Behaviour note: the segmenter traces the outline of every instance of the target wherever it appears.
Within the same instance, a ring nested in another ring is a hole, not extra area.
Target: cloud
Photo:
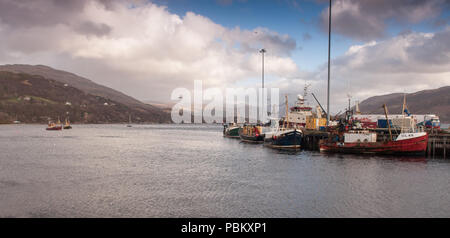
[[[373,41],[359,45],[350,46],[345,54],[332,60],[331,69],[331,110],[335,113],[344,108],[347,102],[347,93],[352,94],[352,100],[363,100],[369,97],[396,92],[414,92],[427,89],[432,89],[450,85],[450,47],[448,43],[450,38],[450,27],[435,33],[406,32],[392,38],[377,42]],[[322,104],[326,104],[327,70],[327,65],[323,65],[319,70],[312,72],[304,72],[302,76],[296,79],[284,79],[273,83],[283,86],[282,90],[292,95],[299,93],[306,81],[312,84],[312,90],[318,97]]]
[[[111,32],[112,28],[106,24],[102,23],[94,23],[90,21],[86,21],[78,25],[74,28],[74,30],[82,34],[88,35],[92,35],[101,36],[109,34]]]
[[[68,24],[82,12],[86,3],[86,0],[68,0],[66,1],[50,0],[20,1],[10,0],[2,0],[0,3],[0,16],[2,23],[9,25],[16,28],[23,28],[39,26],[53,26],[59,24]]]
[[[302,39],[305,41],[311,40],[312,38],[312,37],[309,33],[305,33],[302,35]]]
[[[168,101],[172,90],[177,87],[193,88],[193,80],[203,80],[205,87],[222,87],[260,76],[261,56],[258,50],[263,47],[267,49],[266,60],[267,64],[266,71],[267,77],[290,77],[298,72],[298,67],[289,56],[297,47],[295,40],[287,35],[282,35],[265,28],[248,29],[228,28],[215,23],[206,17],[190,12],[183,16],[170,13],[165,7],[143,1],[50,1],[39,0],[35,1],[1,1],[0,20],[0,63],[17,63],[44,64],[79,74],[100,83],[122,91],[139,99]]]
[[[233,2],[233,0],[216,0],[217,3],[221,5],[227,6],[232,4]]]
[[[223,6],[228,6],[232,5],[234,1],[232,0],[216,0],[216,3]],[[247,2],[247,0],[237,0],[237,2],[243,3]]]
[[[444,9],[449,9],[450,1],[446,0],[435,0],[431,1],[425,0],[398,0],[394,1],[390,0],[336,0],[332,2],[332,30],[337,33],[357,40],[368,41],[378,39],[386,36],[386,21],[392,21],[398,24],[418,23],[428,19],[436,19]],[[321,23],[323,31],[328,31],[328,7],[322,11],[321,18]]]

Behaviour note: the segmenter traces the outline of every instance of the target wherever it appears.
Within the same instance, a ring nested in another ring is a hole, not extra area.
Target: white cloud
[[[136,2],[132,8],[122,1],[108,1],[106,6],[103,1],[84,1],[84,5],[78,2],[56,7],[48,6],[35,10],[35,15],[21,18],[20,14],[33,14],[22,7],[15,9],[16,1],[1,1],[9,4],[7,10],[16,14],[5,14],[0,10],[0,63],[6,64],[17,63],[44,64],[79,74],[100,83],[122,91],[141,100],[168,101],[173,89],[179,87],[193,88],[193,80],[203,80],[203,87],[227,87],[231,85],[254,84],[259,87],[259,82],[248,80],[261,78],[261,56],[257,49],[266,47],[266,86],[280,87],[282,95],[286,92],[295,95],[302,92],[305,80],[312,83],[312,90],[318,97],[322,104],[326,104],[326,83],[327,75],[326,64],[314,72],[301,72],[290,56],[297,47],[295,40],[266,28],[246,29],[224,27],[203,16],[193,13],[180,16],[171,13],[164,7]],[[346,105],[346,95],[349,91],[355,98],[361,100],[371,96],[394,92],[410,92],[450,85],[450,28],[434,33],[405,33],[389,39],[373,41],[364,44],[351,46],[345,54],[332,60],[331,75],[332,99],[332,111],[337,112]],[[57,16],[45,11],[46,8],[58,11]],[[53,20],[45,19],[48,14]]]
[[[406,0],[335,0],[332,3],[332,28],[333,32],[358,40],[369,41],[376,39],[385,37],[387,34],[387,21],[391,24],[415,24],[427,20],[433,20],[442,22],[444,19],[438,17],[441,13],[449,8],[449,0],[416,0],[414,1]],[[323,30],[328,31],[328,23],[329,9],[327,8],[322,11],[321,20]]]
[[[11,19],[0,17],[1,31],[0,63],[19,63],[44,64],[77,73],[141,99],[168,100],[173,89],[177,87],[193,88],[193,80],[204,80],[204,87],[227,86],[239,81],[260,76],[261,59],[258,49],[262,47],[267,48],[266,61],[271,63],[266,69],[266,73],[275,77],[288,77],[297,73],[298,69],[296,64],[289,56],[292,51],[296,49],[296,41],[286,35],[282,35],[264,28],[246,30],[237,28],[231,29],[222,26],[203,16],[190,12],[183,16],[170,13],[166,8],[150,3],[146,4],[138,3],[134,8],[123,2],[109,2],[107,7],[101,1],[87,1],[83,6],[79,6],[79,12],[71,12],[72,19],[53,23],[38,24],[41,14],[34,17],[35,21],[25,21],[19,26],[14,24]],[[57,9],[63,12],[70,9]]]
[[[347,106],[347,93],[352,94],[352,100],[363,100],[369,97],[397,92],[413,92],[428,89],[432,89],[450,85],[450,40],[450,27],[442,31],[434,33],[417,33],[413,32],[402,34],[387,40],[377,42],[373,41],[365,44],[351,46],[345,54],[332,60],[331,73],[331,110],[335,113]],[[289,92],[293,95],[301,91],[305,79],[312,84],[312,90],[324,106],[326,102],[327,65],[323,65],[318,71],[305,74],[300,78],[304,80],[281,80],[279,85],[285,85],[284,90]],[[293,88],[297,90],[289,90]]]

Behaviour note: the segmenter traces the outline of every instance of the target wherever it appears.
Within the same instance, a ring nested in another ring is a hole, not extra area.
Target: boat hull
[[[246,125],[238,129],[239,136],[241,140],[241,141],[249,143],[264,143],[264,134],[261,133],[261,127],[257,126]]]
[[[224,132],[224,136],[228,138],[240,138],[239,133],[239,127],[236,127],[232,128],[226,128]]]
[[[321,141],[319,144],[320,150],[321,152],[338,153],[370,154],[424,154],[427,148],[428,138],[428,134],[418,137],[396,141],[376,142],[363,142],[347,143],[341,142]]]
[[[264,144],[268,147],[279,149],[300,149],[301,147],[302,138],[302,134],[301,132],[297,130],[293,130],[293,131],[284,132],[273,135],[271,139],[265,141],[268,143]]]
[[[60,126],[56,126],[54,127],[50,127],[46,128],[46,130],[53,131],[62,130],[62,127]]]
[[[264,141],[264,136],[260,135],[256,136],[257,135],[245,135],[241,134],[240,137],[240,138],[243,142],[252,143],[263,143]]]

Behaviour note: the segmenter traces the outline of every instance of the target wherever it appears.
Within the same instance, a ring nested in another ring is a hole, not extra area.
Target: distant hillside
[[[446,123],[450,123],[450,85],[436,89],[419,91],[414,93],[406,94],[407,105],[410,112],[414,114],[437,114],[440,118],[441,122]],[[387,104],[389,113],[395,113],[400,114],[402,109],[403,97],[404,93],[395,93],[391,94],[371,97],[365,100],[360,103],[360,109],[363,114],[379,114],[384,113],[382,106],[385,102]]]
[[[156,107],[142,103],[132,98],[114,90],[96,84],[91,81],[63,71],[59,71],[43,66],[36,66],[24,67],[28,69],[42,69],[43,72],[35,72],[31,74],[7,72],[4,66],[0,66],[0,123],[9,123],[16,119],[23,122],[36,123],[45,123],[49,118],[56,119],[59,117],[63,120],[69,114],[71,122],[86,123],[122,123],[128,121],[128,115],[131,114],[133,122],[162,123],[170,122],[170,115],[162,110]],[[78,86],[83,84],[83,80],[97,89],[92,90],[83,85],[81,90]],[[60,76],[66,79],[64,81],[59,78],[56,80],[52,78]]]
[[[66,83],[84,92],[94,95],[99,96],[110,99],[115,101],[120,102],[128,106],[138,109],[143,109],[146,111],[154,111],[154,113],[160,113],[160,110],[156,107],[150,104],[146,104],[139,101],[125,94],[110,88],[97,84],[90,80],[79,76],[75,74],[68,72],[60,70],[54,69],[50,67],[42,65],[33,65],[16,64],[12,65],[0,65],[0,71],[5,71],[19,73],[23,73],[33,75],[39,75],[45,78],[50,79],[66,84]]]

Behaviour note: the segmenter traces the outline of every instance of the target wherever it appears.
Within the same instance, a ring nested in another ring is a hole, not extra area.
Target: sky
[[[310,91],[314,93],[322,103],[326,102],[328,35],[328,0],[155,0],[151,1],[139,0],[0,0],[0,64],[40,64],[74,73],[115,89],[143,101],[170,102],[171,92],[176,88],[182,87],[192,89],[194,80],[203,80],[203,88],[214,87],[259,87],[261,79],[261,55],[258,51],[262,48],[266,48],[265,63],[266,87],[276,87],[292,97],[303,92],[305,83],[311,84]],[[348,94],[355,100],[363,100],[371,96],[397,92],[407,93],[450,85],[450,0],[332,0],[331,83],[331,112],[336,113],[345,107]]]

